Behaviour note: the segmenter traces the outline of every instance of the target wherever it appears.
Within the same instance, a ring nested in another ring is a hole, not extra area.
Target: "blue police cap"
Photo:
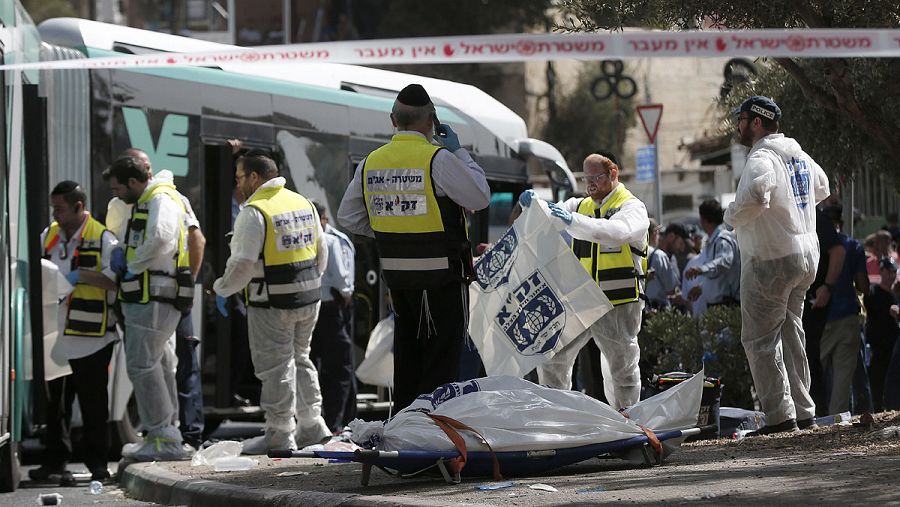
[[[770,98],[762,96],[753,96],[744,101],[739,107],[732,110],[733,115],[737,115],[742,112],[750,112],[758,115],[762,117],[777,121],[781,118],[781,111],[778,105]]]

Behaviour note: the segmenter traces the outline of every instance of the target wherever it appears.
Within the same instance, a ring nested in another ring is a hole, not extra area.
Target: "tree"
[[[798,60],[789,58],[775,58],[772,65],[765,63],[758,84],[760,90],[768,90],[777,101],[787,101],[798,108],[785,116],[784,125],[792,127],[791,134],[805,146],[818,145],[826,154],[816,153],[815,158],[830,171],[848,173],[861,163],[868,163],[893,179],[896,186],[900,179],[900,169],[896,163],[900,157],[900,67],[895,59],[862,59],[840,58]],[[900,5],[894,0],[809,0],[803,1],[777,0],[764,4],[734,0],[562,0],[559,6],[581,26],[570,21],[560,28],[573,31],[620,30],[624,25],[674,29],[693,29],[703,26],[726,27],[730,29],[768,28],[900,28]]]
[[[57,17],[72,17],[76,15],[76,11],[68,0],[22,0],[22,5],[36,25],[46,19]]]
[[[482,0],[451,4],[448,9],[439,4],[414,0],[389,0],[382,14],[378,29],[369,33],[372,37],[389,38],[469,35],[500,33],[522,33],[533,27],[549,28],[550,24],[546,13],[551,4],[551,0],[538,0],[523,2],[516,0]],[[399,65],[386,67],[392,70],[461,82],[473,85],[496,97],[519,114],[525,114],[524,65],[520,63],[488,64],[471,63],[447,65]]]
[[[558,148],[572,170],[580,170],[585,157],[594,150],[601,149],[610,150],[618,156],[620,163],[624,162],[623,149],[625,129],[634,123],[634,107],[631,99],[612,99],[601,101],[595,100],[591,93],[592,82],[600,75],[599,65],[585,65],[579,73],[575,87],[570,94],[554,97],[555,106],[551,108],[543,133],[542,139]]]

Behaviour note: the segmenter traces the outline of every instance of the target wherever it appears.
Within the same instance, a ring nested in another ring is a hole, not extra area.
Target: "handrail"
[[[23,351],[25,328],[25,313],[24,308],[27,297],[27,293],[24,287],[17,287],[14,298],[15,327],[12,346],[13,350],[14,372],[12,395],[13,407],[13,416],[10,422],[12,436],[14,441],[21,441],[22,425],[25,398],[24,393],[24,362]]]

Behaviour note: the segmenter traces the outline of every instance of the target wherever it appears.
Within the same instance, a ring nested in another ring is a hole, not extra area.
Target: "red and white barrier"
[[[515,34],[364,40],[265,46],[190,53],[171,53],[0,65],[1,70],[122,68],[184,66],[208,66],[226,63],[246,63],[311,62],[365,65],[509,62],[564,59],[595,60],[659,57],[789,57],[812,58],[853,57],[900,57],[900,29],[798,29],[792,30],[697,31],[676,32],[648,31],[565,34]]]

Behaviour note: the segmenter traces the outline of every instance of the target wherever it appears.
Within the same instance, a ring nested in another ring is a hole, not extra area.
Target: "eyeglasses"
[[[600,180],[601,178],[605,177],[609,177],[609,173],[600,173],[602,174],[590,175],[585,175],[580,179],[584,182],[587,183],[596,182]]]
[[[747,116],[743,116],[745,117],[737,117],[736,120],[737,124],[739,125],[742,120],[751,120],[751,117]]]
[[[242,180],[247,178],[249,176],[246,174],[238,175],[237,173],[235,177],[235,182],[238,183]]]

